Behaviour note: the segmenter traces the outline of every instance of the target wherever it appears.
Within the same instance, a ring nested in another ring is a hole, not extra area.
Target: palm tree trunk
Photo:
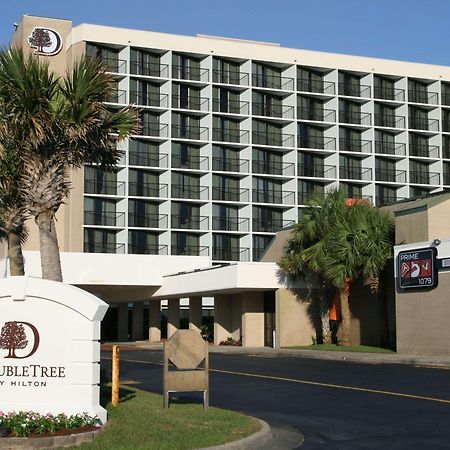
[[[42,278],[62,282],[62,274],[59,248],[54,219],[49,213],[40,213],[35,219],[39,229]]]
[[[8,247],[8,255],[10,266],[10,271],[12,276],[24,276],[24,263],[21,244],[21,241],[19,233],[10,231],[7,235]]]
[[[329,302],[326,296],[327,292],[324,287],[319,298],[319,308],[320,312],[321,324],[322,344],[330,344],[332,341],[330,323],[330,318],[329,311],[330,307]]]
[[[341,307],[342,320],[341,324],[342,328],[342,336],[341,343],[343,346],[347,346],[351,345],[351,315],[349,303],[350,289],[350,281],[346,280],[345,289],[340,289]]]

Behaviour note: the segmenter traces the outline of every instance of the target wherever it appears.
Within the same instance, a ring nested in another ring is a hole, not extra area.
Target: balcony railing
[[[123,182],[111,180],[104,180],[100,181],[91,179],[85,179],[84,184],[84,193],[87,194],[108,195],[119,196],[125,196],[125,183]]]
[[[169,76],[169,67],[167,64],[155,63],[142,63],[144,62],[130,61],[130,73],[132,74],[146,76],[168,78]]]
[[[431,158],[439,158],[439,147],[434,145],[422,144],[414,144],[410,143],[409,148],[409,155],[412,156]]]
[[[249,202],[249,189],[243,188],[230,188],[216,187],[212,186],[212,200],[220,201],[243,202]]]
[[[232,143],[240,143],[247,144],[249,141],[249,130],[229,130],[218,128],[213,128],[213,141],[227,142]]]
[[[372,177],[372,168],[355,167],[351,167],[341,166],[339,168],[339,177],[342,179],[348,179],[364,181],[371,181]]]
[[[290,134],[277,133],[269,132],[263,132],[253,131],[252,136],[252,140],[254,145],[263,145],[285,147],[294,147],[294,135]]]
[[[190,185],[185,185],[171,184],[171,193],[172,197],[177,198],[191,199],[198,200],[208,200],[209,194],[209,190],[208,186],[202,186],[196,185],[188,186]]]
[[[125,104],[126,102],[126,90],[114,89],[109,92],[105,95],[104,100],[105,102],[110,103]]]
[[[197,256],[208,256],[209,252],[209,248],[207,246],[193,245],[188,245],[184,246],[178,245],[172,245],[171,248],[171,254],[174,255]]]
[[[375,168],[375,180],[378,181],[392,182],[401,183],[406,183],[406,171],[404,170],[389,169],[389,168],[384,169],[380,168]]]
[[[173,215],[172,213],[171,218],[171,228],[177,229],[206,230],[208,229],[208,216],[194,216],[186,217],[178,215]]]
[[[299,190],[298,193],[298,204],[301,205],[306,205],[306,204],[311,197],[312,196],[318,194],[322,194],[323,196],[324,192],[322,191],[312,191],[306,192]]]
[[[114,58],[102,57],[104,58],[98,58],[104,66],[106,71],[109,72],[122,74],[126,73],[127,68],[127,64],[126,60],[125,60]]]
[[[276,233],[276,232],[294,224],[295,222],[294,220],[290,220],[276,219],[276,218],[265,220],[254,218],[252,222],[252,226],[253,232],[259,232]]]
[[[450,184],[450,173],[448,172],[443,172],[443,184],[449,186]]]
[[[96,242],[84,241],[84,253],[106,253],[125,254],[125,244],[121,243],[100,243]]]
[[[295,170],[295,163],[290,163],[279,161],[272,161],[268,162],[262,161],[252,161],[252,171],[255,173],[275,175],[294,176]]]
[[[331,95],[335,95],[335,83],[333,82],[321,80],[313,80],[298,78],[297,81],[297,91],[319,93]]]
[[[193,155],[186,157],[178,155],[172,155],[171,161],[172,168],[180,169],[203,170],[205,171],[209,169],[209,159],[207,156],[203,156]]]
[[[319,164],[312,165],[308,165],[298,164],[298,176],[306,177],[323,178],[336,178],[336,168],[335,166]]]
[[[411,90],[412,89],[408,90],[408,100],[409,102],[426,104],[437,104],[438,102],[438,93],[436,92],[426,92]]]
[[[409,117],[409,128],[412,129],[431,131],[439,131],[439,122],[437,119],[433,119],[414,117]]]
[[[264,88],[284,90],[290,90],[290,91],[294,90],[294,78],[272,75],[266,75],[252,74],[252,83],[254,87],[259,87]]]
[[[442,125],[442,131],[447,133],[450,132],[450,119],[447,115],[447,120],[446,118],[445,122],[443,118]]]
[[[172,78],[179,79],[183,79],[187,80],[196,81],[209,82],[209,70],[205,68],[192,68],[176,65],[172,65]]]
[[[214,157],[212,159],[212,171],[239,172],[249,173],[249,159],[226,158]]]
[[[168,246],[166,245],[150,244],[146,245],[130,244],[128,246],[128,254],[139,254],[162,255],[168,255]]]
[[[396,101],[403,102],[405,101],[405,91],[404,89],[400,89],[387,87],[375,87],[374,90],[374,98],[379,99]]]
[[[339,95],[357,97],[366,98],[370,98],[371,94],[371,89],[370,85],[339,83]]]
[[[143,122],[140,134],[144,136],[167,138],[168,136],[168,125],[166,124],[152,124]]]
[[[443,92],[441,95],[441,101],[442,105],[446,106],[450,106],[450,92]]]
[[[249,248],[241,247],[236,248],[226,247],[213,247],[212,252],[212,260],[225,261],[242,261],[244,262],[249,261]]]
[[[141,92],[135,91],[130,91],[130,103],[135,104],[142,106],[157,107],[168,108],[169,104],[168,98],[169,98],[167,94],[153,93],[148,92],[145,94]]]
[[[270,103],[252,102],[252,114],[256,116],[264,116],[290,119],[294,118],[294,107],[286,105],[271,105]]]
[[[234,114],[240,114],[249,115],[249,102],[247,101],[231,100],[223,101],[214,97],[213,102],[213,111],[216,112]]]
[[[182,109],[204,111],[209,111],[209,98],[203,97],[190,96],[186,96],[172,95],[172,108],[177,109]]]
[[[168,168],[168,154],[162,154],[143,152],[138,152],[129,150],[129,163],[130,165],[146,167],[151,167]]]
[[[316,109],[304,108],[298,107],[297,112],[297,118],[300,120],[321,121],[328,122],[336,122],[336,113],[334,110],[326,109]]]
[[[374,114],[374,125],[378,127],[401,128],[405,128],[406,124],[406,117],[402,116],[383,114]]]
[[[129,196],[147,197],[164,198],[168,197],[168,184],[152,183],[148,183],[128,182],[129,192]]]
[[[188,139],[195,140],[208,140],[209,133],[207,132],[209,131],[207,127],[193,126],[188,126],[172,125],[172,138]]]
[[[305,137],[298,134],[298,147],[301,148],[317,149],[330,150],[336,150],[336,138],[332,137],[323,136],[309,137]]]
[[[371,113],[357,112],[352,112],[343,110],[339,110],[339,122],[346,123],[358,125],[369,126],[371,125]]]
[[[435,185],[439,185],[440,181],[440,174],[436,172],[415,171],[409,170],[410,183],[418,184]]]
[[[228,231],[249,232],[249,219],[247,218],[230,217],[226,218],[218,217],[212,217],[212,230]]]
[[[407,198],[405,197],[400,197],[394,194],[386,194],[378,196],[375,197],[376,203],[377,206],[381,206],[393,203],[404,200]]]
[[[339,139],[339,147],[340,151],[358,152],[365,153],[372,153],[372,143],[370,140],[356,139]]]
[[[450,159],[450,140],[448,140],[444,139],[443,142],[442,153],[442,157],[446,159]]]
[[[252,201],[255,203],[268,203],[277,204],[290,205],[294,204],[295,194],[293,191],[281,191],[258,189],[252,189]]]
[[[146,214],[128,213],[128,227],[151,228],[167,228],[168,224],[168,214]]]
[[[402,156],[406,155],[406,144],[404,143],[387,142],[381,141],[375,141],[375,152],[380,154],[393,155]]]
[[[212,74],[213,72],[213,83],[229,84],[234,85],[243,85],[248,86],[249,82],[249,73],[238,71],[234,71],[213,69]]]
[[[123,228],[125,225],[125,213],[121,212],[112,212],[104,211],[100,212],[92,211],[84,211],[84,225],[105,226],[114,227],[118,227]]]

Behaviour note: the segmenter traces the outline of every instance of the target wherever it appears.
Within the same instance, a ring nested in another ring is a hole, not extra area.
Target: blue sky
[[[90,23],[188,35],[205,34],[280,43],[282,46],[307,49],[446,65],[450,65],[448,30],[450,22],[450,0],[221,0],[2,0],[0,26],[0,45],[7,46],[13,30],[13,23],[18,22],[23,14],[38,15],[71,19],[75,24]]]

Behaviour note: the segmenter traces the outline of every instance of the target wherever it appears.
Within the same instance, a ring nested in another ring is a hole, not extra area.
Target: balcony
[[[450,92],[443,92],[441,95],[441,104],[444,106],[450,106]]]
[[[433,119],[414,117],[409,117],[409,121],[408,121],[410,130],[411,129],[415,129],[419,130],[432,131],[436,132],[439,131],[439,122],[437,119]]]
[[[172,155],[171,162],[171,167],[177,169],[181,169],[200,170],[205,171],[209,169],[209,158],[206,156],[201,156],[193,155],[186,157],[178,155]]]
[[[297,119],[302,120],[318,121],[327,122],[336,122],[336,113],[334,110],[326,109],[319,109],[319,110],[307,108],[303,108],[297,107]]]
[[[247,218],[230,217],[226,218],[218,217],[212,217],[212,229],[215,230],[225,231],[248,232],[249,230],[249,219]]]
[[[208,216],[194,216],[186,217],[178,215],[171,215],[171,229],[179,229],[202,230],[208,230]]]
[[[292,191],[271,190],[257,189],[252,189],[252,201],[255,203],[267,203],[285,205],[290,205],[294,204],[295,197],[295,193]]]
[[[447,116],[447,120],[445,122],[443,119],[442,124],[442,131],[447,133],[450,132],[450,120]]]
[[[404,143],[387,142],[381,141],[375,141],[375,152],[379,154],[393,155],[400,156],[406,156],[406,144]]]
[[[249,173],[249,159],[230,158],[212,157],[212,170],[215,171],[238,172]]]
[[[371,113],[357,112],[352,112],[343,110],[339,110],[339,121],[342,123],[355,124],[353,125],[371,126]]]
[[[265,145],[269,146],[290,147],[294,147],[294,135],[290,134],[286,134],[269,132],[263,132],[253,131],[252,136],[252,143],[255,145]]]
[[[450,159],[450,140],[445,140],[444,138],[443,142],[442,153],[442,157],[446,159]]]
[[[427,92],[411,90],[412,89],[408,90],[408,101],[413,103],[432,104],[436,105],[438,102],[438,93],[436,92]]]
[[[386,169],[377,168],[375,171],[375,180],[378,181],[391,182],[402,183],[406,183],[406,170]]]
[[[125,244],[121,243],[100,243],[96,242],[84,241],[84,253],[103,253],[124,254],[125,252]]]
[[[322,80],[313,80],[298,78],[297,81],[297,90],[303,92],[321,93],[322,94],[335,95],[335,84],[336,83]]]
[[[238,261],[245,262],[249,261],[249,248],[241,247],[236,248],[228,247],[213,247],[212,254],[212,260],[225,261]]]
[[[238,71],[233,71],[213,69],[213,83],[229,84],[234,85],[241,85],[248,86],[249,82],[249,73]]]
[[[279,118],[292,119],[294,118],[294,106],[278,105],[271,105],[270,103],[252,102],[252,114],[255,116],[263,116]]]
[[[149,167],[168,168],[168,155],[166,154],[151,153],[139,151],[138,152],[129,150],[129,165],[144,167]]]
[[[172,78],[179,79],[189,80],[194,81],[209,82],[209,70],[205,68],[192,68],[176,65],[172,65]]]
[[[431,158],[439,158],[439,147],[434,145],[422,144],[414,144],[410,143],[409,148],[409,155],[412,156]]]
[[[357,84],[339,83],[338,88],[339,86],[339,95],[356,97],[365,98],[370,98],[371,94],[371,87],[368,85],[363,85]]]
[[[102,181],[90,179],[84,179],[84,193],[87,194],[108,195],[119,196],[125,196],[125,183],[113,180],[102,180]]]
[[[241,202],[249,202],[249,189],[243,188],[228,188],[216,187],[212,186],[212,200],[220,201]]]
[[[209,111],[209,98],[203,97],[188,96],[184,96],[172,95],[172,108],[177,109],[183,109],[201,111]]]
[[[125,60],[114,58],[109,58],[105,57],[103,58],[98,58],[101,62],[105,68],[105,71],[108,72],[120,74],[125,74],[127,69],[127,61]]]
[[[279,161],[272,161],[268,162],[264,161],[252,161],[252,171],[255,173],[272,175],[289,176],[294,176],[295,172],[295,163],[290,163]]]
[[[339,139],[339,150],[342,151],[354,152],[367,153],[372,153],[372,143],[370,140],[356,139]]]
[[[443,184],[447,186],[449,186],[450,184],[450,172],[445,172],[444,170],[443,175]]]
[[[167,64],[155,63],[146,63],[134,61],[130,61],[130,74],[146,76],[168,78],[169,76],[169,67]]]
[[[172,245],[171,248],[171,254],[174,255],[197,256],[208,256],[209,252],[209,248],[207,246],[193,245],[184,245],[186,246],[178,245]]]
[[[290,90],[290,91],[294,90],[294,79],[289,77],[278,76],[272,75],[266,75],[252,74],[252,82],[254,87],[258,87],[271,89],[284,90]]]
[[[146,94],[136,91],[130,91],[130,103],[135,104],[141,106],[155,107],[168,108],[169,105],[168,96],[167,94],[151,93],[147,92]]]
[[[141,126],[142,126],[140,134],[144,136],[167,138],[168,136],[168,125],[166,124],[155,124],[147,123],[143,122]]]
[[[122,228],[125,227],[125,213],[121,212],[115,212],[103,211],[99,212],[93,211],[84,211],[84,225],[101,226],[118,227]]]
[[[378,206],[382,206],[400,201],[404,200],[407,198],[405,197],[400,197],[394,194],[384,194],[386,195],[376,196],[375,198],[377,207]]]
[[[247,101],[231,100],[223,101],[214,97],[213,102],[213,112],[225,113],[232,114],[238,114],[249,115],[249,102]]]
[[[227,142],[230,143],[236,143],[249,144],[249,130],[228,130],[220,128],[213,128],[213,141]]]
[[[132,182],[128,182],[129,192],[129,196],[145,197],[166,198],[168,197],[168,188],[167,184],[153,183],[144,183]]]
[[[159,229],[168,227],[168,214],[145,214],[129,213],[128,216],[128,227],[151,228],[155,228]]]
[[[440,181],[440,174],[436,172],[420,171],[414,171],[410,170],[409,173],[410,179],[410,183],[418,184],[435,185],[439,185]]]
[[[126,104],[126,90],[114,89],[106,94],[105,94],[104,101],[104,102],[108,103],[125,104]]]
[[[301,148],[315,149],[332,150],[336,150],[336,138],[324,136],[306,137],[298,135],[298,147]]]
[[[208,200],[209,194],[209,190],[208,186],[202,186],[196,185],[188,186],[190,185],[185,185],[171,184],[171,194],[173,198],[180,198],[196,200]]]
[[[254,218],[252,222],[252,226],[253,232],[261,232],[274,233],[292,225],[295,224],[295,220],[288,220],[278,219],[274,218],[265,220]]]
[[[387,87],[375,87],[374,90],[374,98],[377,99],[396,101],[403,102],[405,101],[405,91],[404,89],[400,89]]]
[[[319,164],[312,165],[308,165],[298,164],[298,176],[304,177],[325,178],[332,178],[332,179],[336,178],[336,168],[335,166]]]
[[[372,168],[355,167],[339,166],[339,175],[340,179],[348,179],[362,181],[371,181],[372,177]]]
[[[209,136],[208,129],[207,127],[193,126],[188,126],[172,125],[172,138],[186,139],[195,140],[208,140]]]
[[[392,115],[386,114],[374,114],[374,125],[377,127],[401,128],[405,128],[406,124],[406,118],[403,116]]]
[[[162,255],[168,255],[168,246],[166,245],[150,244],[146,245],[132,244],[128,244],[128,254],[139,254]]]

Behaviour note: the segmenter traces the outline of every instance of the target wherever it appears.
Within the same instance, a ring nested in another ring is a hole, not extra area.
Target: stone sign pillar
[[[45,414],[50,413],[54,415],[61,413],[69,415],[85,412],[92,416],[96,416],[105,424],[107,416],[106,410],[99,405],[100,393],[99,389],[100,375],[100,323],[106,313],[108,305],[96,297],[78,288],[62,283],[37,278],[17,277],[11,277],[0,280],[0,410],[6,413],[13,411],[31,411]]]

